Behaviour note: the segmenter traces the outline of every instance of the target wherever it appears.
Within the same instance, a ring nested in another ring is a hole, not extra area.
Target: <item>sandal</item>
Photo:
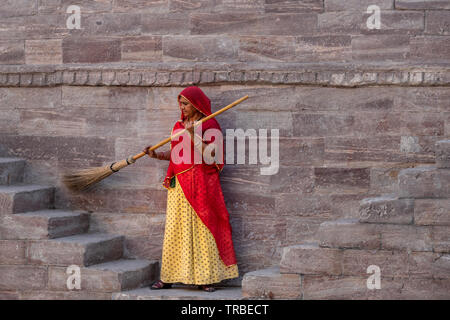
[[[172,285],[171,283],[165,283],[160,280],[158,280],[152,284],[150,288],[151,290],[164,289],[169,289],[173,286]]]
[[[213,286],[207,285],[200,285],[199,284],[198,289],[201,290],[208,292],[214,292],[216,290]]]

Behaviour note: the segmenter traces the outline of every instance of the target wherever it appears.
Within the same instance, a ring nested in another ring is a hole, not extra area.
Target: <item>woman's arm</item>
[[[152,151],[148,150],[153,146],[149,145],[151,146],[148,146],[142,151],[149,155],[149,157],[158,159],[159,160],[170,160],[170,158],[171,150],[170,150],[163,152],[157,152],[153,150]]]
[[[157,159],[161,160],[165,160],[169,161],[170,159],[171,152],[169,149],[168,151],[162,152],[160,152],[156,153],[157,157]]]

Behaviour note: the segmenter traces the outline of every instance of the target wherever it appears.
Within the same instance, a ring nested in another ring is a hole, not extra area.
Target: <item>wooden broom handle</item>
[[[248,95],[245,96],[237,100],[225,107],[206,117],[199,120],[194,123],[194,127],[195,127],[204,122],[218,115],[231,108],[240,103],[248,98]],[[187,129],[183,129],[172,136],[165,139],[150,148],[149,151],[152,151],[158,148],[171,141],[172,139],[177,137],[187,131]],[[140,158],[146,155],[146,152],[142,152],[138,154],[133,156],[132,159],[135,160]]]

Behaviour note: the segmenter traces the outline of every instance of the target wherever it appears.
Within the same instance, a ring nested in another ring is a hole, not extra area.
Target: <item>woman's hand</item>
[[[154,158],[158,158],[156,152],[154,150],[150,150],[150,148],[153,146],[151,145],[147,146],[143,151],[145,153],[149,155],[149,157]]]
[[[192,122],[188,122],[185,124],[185,128],[188,132],[189,133],[190,133],[192,137],[194,133],[194,121],[190,121]]]

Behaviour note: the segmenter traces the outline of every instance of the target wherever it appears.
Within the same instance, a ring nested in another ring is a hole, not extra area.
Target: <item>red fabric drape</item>
[[[194,163],[194,153],[198,152],[194,147],[193,143],[188,136],[175,140],[171,140],[171,148],[173,154],[175,147],[180,143],[184,143],[186,147],[191,148],[191,154],[190,161],[183,161],[182,163],[176,164],[173,160],[174,155],[172,154],[166,177],[162,185],[169,189],[171,178],[176,175],[184,194],[196,213],[212,234],[216,242],[220,256],[224,263],[228,266],[236,263],[236,259],[231,235],[232,231],[229,221],[229,214],[226,208],[219,178],[219,173],[223,168],[223,152],[222,155],[222,163],[206,164],[203,159],[201,164]],[[201,89],[195,86],[191,86],[186,88],[179,94],[178,99],[182,96],[189,100],[194,107],[204,115],[207,116],[211,114],[211,106],[210,99],[205,95]],[[214,117],[203,123],[201,129],[201,136],[203,137],[204,132],[209,129],[217,129],[221,131],[220,125]],[[175,133],[179,130],[184,129],[183,121],[185,116],[181,113],[180,120],[175,123],[172,132]],[[203,141],[206,143],[213,143],[214,139],[210,141]],[[224,147],[222,139],[222,149]],[[180,156],[184,156],[181,151]]]

